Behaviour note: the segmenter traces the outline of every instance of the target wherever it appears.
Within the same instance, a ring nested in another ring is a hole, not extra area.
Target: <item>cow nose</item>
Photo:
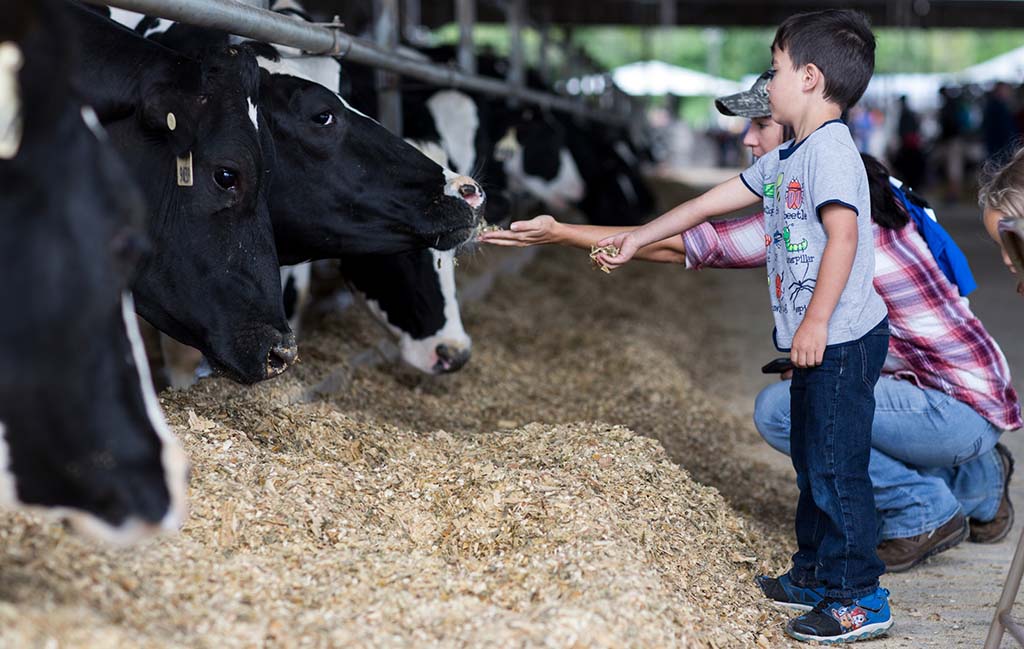
[[[439,344],[435,349],[438,360],[434,368],[437,373],[449,373],[457,371],[463,367],[469,361],[471,354],[471,350],[467,348],[461,348],[455,347],[445,344]]]
[[[481,186],[474,180],[467,176],[458,176],[451,179],[448,185],[450,189],[445,192],[452,196],[457,195],[463,199],[470,207],[475,209],[480,207],[483,203],[485,199],[485,194]]]
[[[289,333],[282,335],[280,342],[269,350],[267,360],[267,378],[279,375],[298,359],[298,349],[294,333]]]

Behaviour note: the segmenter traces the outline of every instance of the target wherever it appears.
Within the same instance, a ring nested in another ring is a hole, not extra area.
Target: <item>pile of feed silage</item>
[[[500,279],[485,300],[464,307],[464,320],[474,339],[473,361],[456,375],[428,379],[392,365],[361,366],[354,361],[377,342],[381,330],[357,309],[329,315],[302,342],[302,362],[282,378],[251,388],[209,378],[188,391],[161,394],[168,419],[192,458],[191,514],[182,534],[124,550],[99,549],[27,514],[2,514],[0,521],[0,646],[57,646],[250,647],[406,646],[711,647],[785,646],[779,613],[758,598],[752,575],[784,569],[788,555],[787,534],[759,521],[789,521],[792,487],[732,451],[756,433],[717,399],[705,394],[685,361],[706,354],[710,324],[680,296],[700,289],[680,269],[636,265],[609,276],[590,270],[586,252],[543,251],[523,274]],[[467,278],[486,255],[462,262]]]

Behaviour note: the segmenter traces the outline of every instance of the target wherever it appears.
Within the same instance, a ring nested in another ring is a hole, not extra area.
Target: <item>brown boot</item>
[[[878,557],[885,563],[887,572],[893,573],[906,571],[934,555],[954,547],[966,539],[969,533],[966,517],[959,511],[952,519],[932,531],[911,537],[891,539],[881,542],[877,548]]]
[[[970,519],[970,541],[977,543],[995,543],[1005,538],[1010,531],[1014,521],[1014,509],[1009,497],[1009,484],[1014,468],[1014,460],[1008,449],[1000,443],[996,443],[996,448],[1002,462],[1004,482],[1003,487],[1003,495],[995,516],[991,521],[981,522]]]

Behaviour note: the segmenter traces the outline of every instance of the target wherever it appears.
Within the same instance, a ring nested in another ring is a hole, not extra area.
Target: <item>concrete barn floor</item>
[[[990,545],[963,543],[907,573],[883,576],[882,584],[891,590],[896,623],[888,637],[863,644],[880,649],[939,647],[981,647],[984,641],[1024,519],[1024,482],[1018,462],[1018,474],[1011,484],[1011,496],[1019,514],[1012,533],[1001,543]],[[721,371],[707,377],[707,390],[730,398],[731,406],[748,414],[752,413],[754,396],[773,379],[760,374],[758,367],[776,354],[766,334],[772,327],[764,295],[763,268],[747,271],[705,271],[707,289],[719,298],[708,302],[708,318],[720,328],[721,355],[733,358],[735,371]],[[966,253],[980,287],[970,297],[973,309],[1006,353],[1017,391],[1024,394],[1024,299],[1016,295],[1013,281],[1001,263],[994,245],[985,235],[975,206],[966,204],[939,208],[939,219]],[[790,460],[761,442],[743,450],[753,459],[769,463],[776,471],[792,475]],[[1024,460],[1024,430],[1005,434],[1002,440],[1019,460]],[[1007,634],[1001,647],[1016,647]],[[1024,618],[1024,606],[1019,605],[1019,617]]]

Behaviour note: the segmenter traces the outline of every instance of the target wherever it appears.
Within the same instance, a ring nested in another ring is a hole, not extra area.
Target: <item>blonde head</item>
[[[1024,146],[1020,146],[1009,161],[1002,165],[988,170],[984,175],[984,179],[979,192],[979,204],[986,211],[996,211],[1007,217],[1024,219]]]

